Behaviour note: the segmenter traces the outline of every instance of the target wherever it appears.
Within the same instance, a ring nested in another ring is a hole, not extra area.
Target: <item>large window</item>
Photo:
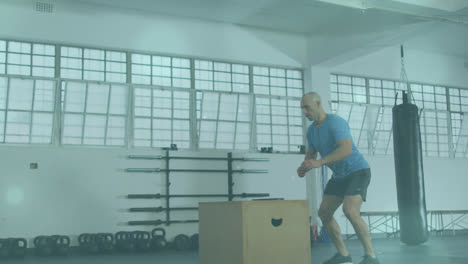
[[[331,110],[343,117],[349,122],[354,140],[361,152],[372,154],[391,154],[393,150],[392,129],[392,106],[401,103],[401,90],[406,86],[397,81],[332,74],[330,82],[331,92]],[[463,118],[465,111],[468,111],[468,90],[426,84],[410,83],[412,93],[411,102],[417,105],[420,110],[420,123],[422,147],[424,156],[445,157],[455,156],[463,158],[466,154],[466,136],[468,131],[463,129]],[[395,97],[398,92],[399,96],[398,102]]]
[[[171,87],[184,88],[191,88],[191,82],[190,61],[189,59],[147,55],[134,53],[131,57],[132,59],[132,83]]]
[[[47,144],[149,148],[165,148],[175,144],[182,149],[214,149],[252,151],[267,147],[277,152],[298,152],[304,143],[303,132],[303,119],[300,107],[300,100],[303,94],[303,75],[301,70],[179,57],[109,49],[0,40],[0,143]]]
[[[176,144],[181,148],[190,148],[190,94],[188,91],[162,90],[150,87],[134,87],[134,125],[134,133],[133,143],[135,147],[168,147],[172,144]]]
[[[198,127],[199,147],[203,149],[233,149],[246,150],[250,149],[252,108],[251,96],[247,94],[229,94],[213,92],[197,92],[197,115]]]
[[[5,41],[0,40],[0,74],[34,76],[45,77],[55,77],[55,45],[34,44],[25,42]]]
[[[126,137],[128,98],[129,90],[128,86],[123,85],[105,84],[86,82],[74,82],[70,81],[62,83],[64,96],[63,113],[63,122],[62,143],[76,145],[91,145],[124,146],[126,143]]]
[[[263,147],[273,147],[274,151],[292,152],[297,151],[303,141],[303,135],[302,114],[300,106],[300,99],[285,99],[256,96],[256,118],[257,140],[257,148],[260,149]]]
[[[0,142],[5,143],[25,143],[48,144],[52,143],[52,137],[54,124],[53,120],[55,105],[55,98],[56,82],[51,80],[20,79],[16,78],[0,77]]]
[[[249,69],[248,65],[234,64],[199,60],[195,60],[195,89],[202,90],[210,90],[232,92],[249,93]]]
[[[255,95],[256,131],[257,150],[266,147],[273,147],[273,151],[292,152],[298,151],[299,146],[303,144],[303,133],[302,112],[300,106],[300,101],[303,91],[302,73],[299,71],[265,67],[255,67],[253,69],[253,91]]]
[[[61,78],[85,80],[98,81],[126,83],[126,55],[124,52],[108,51],[95,49],[91,49],[71,47],[61,47]]]

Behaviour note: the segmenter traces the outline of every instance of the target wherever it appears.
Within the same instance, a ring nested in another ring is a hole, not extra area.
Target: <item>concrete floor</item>
[[[468,264],[468,235],[458,235],[456,236],[439,236],[431,237],[427,243],[419,246],[408,246],[401,243],[399,238],[373,239],[374,248],[382,264],[414,264],[418,263],[429,264]],[[178,252],[171,250],[167,251],[158,253],[136,254],[120,254],[87,256],[74,253],[66,257],[40,257],[34,256],[31,251],[24,259],[0,259],[0,263],[11,263],[40,264],[44,263],[71,264],[122,264],[126,263],[137,264],[153,264],[157,263],[172,264],[199,264],[197,251]],[[334,246],[330,243],[316,243],[312,249],[312,264],[319,264],[335,253]],[[355,240],[345,241],[353,258],[354,263],[359,263],[363,252],[359,241]]]

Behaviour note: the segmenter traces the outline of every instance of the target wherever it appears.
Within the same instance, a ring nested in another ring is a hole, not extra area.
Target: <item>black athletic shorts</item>
[[[324,193],[328,195],[333,195],[342,197],[356,195],[360,194],[364,202],[366,199],[367,189],[369,185],[371,177],[371,173],[370,169],[362,169],[351,174],[343,178],[339,178],[337,179],[333,178],[329,180],[326,186]]]

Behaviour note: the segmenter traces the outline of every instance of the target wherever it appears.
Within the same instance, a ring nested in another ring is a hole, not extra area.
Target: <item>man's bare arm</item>
[[[308,149],[304,160],[317,159],[317,151],[316,151],[312,149]]]
[[[319,160],[320,164],[321,165],[325,165],[334,163],[342,160],[352,154],[352,142],[350,138],[346,138],[348,139],[344,139],[337,142],[338,146],[338,148],[333,152],[325,157],[324,157]]]
[[[304,161],[301,165],[297,170],[297,173],[299,177],[304,177],[306,172],[309,170],[311,170],[306,167],[307,161],[313,161],[311,160],[318,162],[316,161],[317,155],[317,151],[313,149],[308,149],[307,153],[306,153]]]
[[[352,154],[352,144],[351,139],[345,139],[337,142],[338,148],[333,152],[329,155],[320,159],[321,160],[316,160],[316,154],[308,152],[304,161],[298,169],[298,174],[301,178],[309,170],[313,168],[318,168],[324,165],[331,164],[339,161],[344,159]]]

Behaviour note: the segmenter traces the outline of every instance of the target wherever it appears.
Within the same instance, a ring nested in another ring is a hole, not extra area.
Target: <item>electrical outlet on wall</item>
[[[38,163],[33,162],[35,163],[30,163],[30,167],[29,165],[30,169],[38,169]]]

